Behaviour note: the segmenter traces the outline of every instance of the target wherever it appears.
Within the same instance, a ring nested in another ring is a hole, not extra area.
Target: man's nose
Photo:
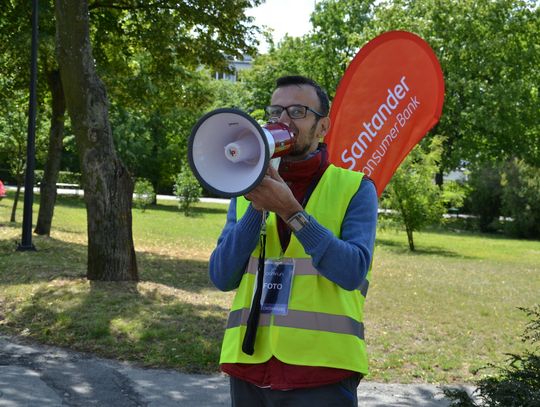
[[[288,125],[290,124],[291,120],[291,119],[286,109],[284,109],[278,119],[278,122],[281,123]]]
[[[282,124],[286,125],[288,129],[296,135],[298,135],[298,129],[293,119],[291,119],[286,110],[284,110],[279,117],[277,121]]]

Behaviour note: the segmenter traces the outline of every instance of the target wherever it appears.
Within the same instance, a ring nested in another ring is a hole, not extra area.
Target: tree
[[[250,104],[250,93],[244,81],[240,81],[216,80],[213,79],[208,83],[212,102],[209,108],[213,109],[227,107],[237,108],[246,111],[252,111],[258,107]]]
[[[258,4],[260,0],[237,0],[229,2],[207,1],[192,2],[162,1],[158,3],[148,3],[144,1],[95,1],[89,4],[85,0],[76,5],[72,1],[56,0],[57,49],[58,61],[69,114],[77,142],[82,171],[88,222],[88,278],[103,280],[133,280],[138,278],[131,229],[131,204],[133,185],[129,172],[116,153],[108,113],[108,101],[104,84],[99,78],[94,62],[90,38],[91,31],[103,61],[107,55],[114,63],[102,67],[105,78],[113,79],[113,71],[137,74],[143,66],[162,72],[161,79],[189,75],[185,68],[203,64],[221,66],[227,64],[223,54],[237,55],[252,48],[248,39],[253,30],[243,11],[247,6]],[[106,42],[112,32],[118,33],[115,42],[133,36],[139,38],[135,47],[125,43],[120,53]],[[120,100],[122,91],[129,100],[128,84],[133,83],[131,74],[122,86],[114,88]],[[89,10],[93,9],[93,26],[89,25]],[[134,56],[147,59],[142,66]],[[110,29],[102,31],[101,23]],[[160,92],[150,92],[152,96]]]
[[[540,238],[540,168],[528,165],[522,160],[515,159],[508,161],[504,167],[501,181],[502,189],[502,209],[506,216],[512,217],[512,221],[507,223],[507,228],[512,235],[519,237],[536,239]]]
[[[27,131],[28,119],[27,115],[28,107],[28,100],[27,93],[19,90],[16,85],[14,75],[10,72],[6,72],[0,79],[0,83],[5,99],[0,106],[0,148],[5,154],[5,164],[16,183],[16,191],[12,207],[10,219],[11,222],[16,222],[16,214],[20,196],[20,192],[24,182],[27,155]],[[43,150],[44,140],[44,131],[42,121],[38,120],[36,126],[35,142],[38,153]],[[5,55],[0,58],[0,66],[3,65]]]
[[[193,203],[199,202],[202,191],[202,189],[198,181],[193,174],[189,166],[186,162],[175,179],[174,192],[179,201],[178,206],[185,216],[191,216],[193,212]]]
[[[375,0],[325,0],[316,3],[314,11],[311,16],[311,22],[313,26],[313,32],[308,35],[306,39],[311,45],[307,60],[310,66],[311,75],[328,91],[332,98],[335,93],[336,89],[347,67],[363,44],[370,39],[365,33],[373,14]]]
[[[208,86],[207,71],[199,69],[203,66],[211,70],[223,70],[228,67],[229,59],[255,53],[253,35],[259,30],[251,24],[252,20],[245,15],[245,9],[259,4],[262,0],[234,0],[225,2],[214,0],[192,2],[167,0],[151,3],[142,0],[122,1],[96,1],[89,4],[92,20],[91,31],[98,69],[111,97],[111,119],[119,155],[135,176],[149,179],[157,191],[170,189],[186,155],[187,138],[194,123],[209,107],[212,101],[212,92]]]
[[[448,1],[428,0],[420,2],[407,0],[397,0],[390,2],[381,3],[375,12],[375,17],[371,25],[374,34],[391,29],[403,29],[417,33],[429,43],[438,57],[444,73],[446,89],[445,102],[441,119],[434,132],[446,136],[445,151],[441,164],[442,169],[451,170],[465,160],[473,165],[490,161],[501,162],[515,156],[533,165],[540,166],[540,120],[538,114],[539,97],[537,85],[540,81],[540,53],[537,45],[540,41],[540,10],[538,1],[512,0],[481,1],[465,0],[452,0]]]
[[[306,52],[310,45],[306,42],[305,38],[294,38],[287,36],[279,43],[278,47],[271,47],[268,53],[255,58],[251,68],[240,73],[241,80],[245,83],[247,88],[251,92],[251,97],[248,101],[251,108],[250,110],[261,109],[268,105],[273,91],[275,87],[275,80],[279,77],[285,75],[309,75],[309,62],[305,60]]]
[[[26,164],[26,148],[27,134],[23,131],[26,120],[26,116],[21,105],[24,101],[21,94],[18,99],[13,99],[10,104],[1,108],[0,127],[0,145],[4,151],[8,152],[7,164],[11,175],[16,180],[16,189],[10,217],[10,222],[16,222],[16,213],[20,196],[21,189],[24,182],[24,176]]]
[[[472,170],[468,178],[468,184],[471,188],[471,192],[467,198],[469,209],[471,214],[476,215],[475,220],[481,232],[494,232],[497,226],[497,222],[501,214],[501,200],[502,192],[501,181],[502,169],[500,163],[487,163]]]
[[[154,92],[157,94],[147,97],[145,101],[137,104],[132,103],[123,103],[123,95],[112,101],[110,110],[115,142],[119,155],[135,177],[148,179],[156,191],[170,193],[175,175],[179,170],[183,161],[183,157],[187,157],[187,138],[193,125],[202,115],[209,105],[212,93],[208,85],[208,77],[201,73],[194,73],[192,77],[184,81],[176,79],[180,91],[166,92],[152,84],[146,93]]]
[[[60,76],[54,56],[54,28],[53,7],[51,1],[41,1],[39,10],[40,24],[38,96],[38,109],[42,115],[51,109],[48,151],[46,158],[44,175],[40,185],[40,206],[35,233],[49,236],[53,216],[56,197],[56,184],[60,167],[61,155],[63,146],[64,130],[65,102],[62,89]],[[5,57],[2,66],[4,72],[9,72],[12,79],[12,88],[26,93],[28,85],[28,71],[20,68],[28,65],[30,42],[30,3],[13,1],[8,1],[5,7],[0,8],[0,52]],[[1,96],[4,104],[8,103],[9,95],[4,92]],[[45,95],[45,87],[49,92],[49,97]],[[46,102],[50,103],[50,108],[46,108]],[[24,131],[24,125],[19,131]]]
[[[59,70],[55,69],[47,73],[47,79],[51,96],[51,106],[52,110],[51,114],[47,157],[44,168],[44,174],[40,186],[40,203],[37,221],[34,232],[39,235],[50,235],[57,191],[56,187],[60,166],[63,147],[64,133],[64,125],[66,106],[64,94]]]
[[[415,247],[413,233],[428,225],[441,223],[443,215],[446,211],[446,206],[449,202],[442,188],[435,184],[434,176],[437,171],[442,152],[442,137],[433,137],[430,142],[429,148],[425,149],[420,145],[416,146],[405,159],[396,172],[385,190],[383,205],[396,211],[395,218],[399,225],[405,226],[410,251],[414,251]],[[452,200],[462,200],[462,195],[453,193]]]
[[[138,280],[138,273],[132,234],[131,208],[133,189],[133,182],[129,173],[117,155],[114,147],[108,115],[108,101],[104,85],[96,74],[89,35],[89,23],[88,4],[84,1],[56,0],[57,46],[58,59],[68,110],[76,138],[81,164],[87,211],[88,239],[88,260],[87,277],[91,280]]]
[[[444,110],[440,122],[431,133],[445,135],[444,150],[440,172],[451,170],[460,166],[464,160],[472,165],[489,161],[502,162],[511,157],[523,158],[530,165],[540,166],[540,118],[538,114],[540,73],[540,9],[538,1],[515,0],[477,1],[471,0],[427,1],[400,0],[386,1],[321,0],[312,15],[313,31],[300,39],[303,48],[296,47],[292,53],[286,53],[291,43],[284,41],[266,55],[255,61],[257,85],[253,92],[267,94],[272,90],[266,84],[283,71],[279,67],[285,64],[300,73],[306,73],[322,84],[332,97],[346,67],[359,49],[369,40],[385,31],[400,29],[417,33],[429,43],[438,57],[444,73],[446,89]]]
[[[257,56],[251,70],[241,74],[253,96],[253,105],[260,108],[265,106],[269,100],[277,78],[283,75],[298,74],[308,76],[316,80],[328,93],[331,100],[335,94],[336,89],[348,65],[359,49],[368,39],[364,32],[372,16],[374,0],[324,0],[316,3],[314,12],[310,15],[314,30],[300,38],[285,37],[276,47],[272,43],[268,54]]]
[[[128,141],[120,142],[118,153],[135,175],[150,178],[155,187],[170,186],[180,167],[180,161],[191,126],[209,103],[207,92],[201,84],[201,76],[197,71],[201,65],[222,69],[228,64],[225,55],[235,56],[256,51],[251,38],[258,30],[245,14],[245,8],[259,4],[262,0],[236,0],[224,2],[209,0],[195,2],[164,0],[149,2],[138,0],[96,0],[89,3],[91,22],[89,30],[97,71],[111,95],[111,120],[116,142],[127,137]],[[46,161],[36,233],[49,234],[55,200],[57,173],[61,158],[60,150],[64,139],[64,115],[59,113],[65,104],[58,86],[61,80],[54,54],[55,29],[54,2],[46,0],[40,2],[40,33],[39,68],[40,102],[49,101],[52,112],[50,131],[50,150]],[[19,69],[26,64],[30,38],[29,20],[30,7],[27,3],[10,0],[0,11],[0,51],[7,62],[2,67],[3,72],[15,72],[21,90],[27,89],[27,74]],[[140,164],[145,160],[129,160],[142,154],[152,158],[154,166]],[[129,142],[143,132],[148,144]],[[44,95],[45,84],[50,84],[48,91],[51,97]]]

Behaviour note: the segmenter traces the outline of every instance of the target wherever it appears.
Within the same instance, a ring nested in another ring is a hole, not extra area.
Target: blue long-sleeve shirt
[[[365,278],[371,263],[376,232],[377,210],[377,195],[373,182],[365,177],[350,203],[342,223],[341,238],[337,238],[310,215],[310,222],[295,235],[307,254],[311,256],[313,265],[321,275],[347,290],[357,289]],[[222,291],[228,291],[238,287],[242,278],[248,260],[259,241],[262,213],[256,210],[250,204],[242,219],[236,220],[236,199],[232,198],[228,211],[226,223],[218,240],[217,245],[210,258],[209,275],[215,286]]]

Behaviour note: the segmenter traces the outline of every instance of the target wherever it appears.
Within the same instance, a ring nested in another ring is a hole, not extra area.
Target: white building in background
[[[223,72],[215,72],[214,78],[220,80],[228,80],[235,83],[238,79],[238,73],[245,69],[251,68],[252,64],[252,57],[245,54],[241,60],[231,59],[229,66],[231,70],[231,73]]]
[[[461,168],[451,171],[444,175],[444,180],[447,181],[455,181],[463,183],[467,182],[468,178],[468,175],[466,169],[462,168]]]

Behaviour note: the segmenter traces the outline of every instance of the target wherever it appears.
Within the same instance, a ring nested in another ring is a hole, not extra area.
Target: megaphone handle
[[[262,210],[262,216],[260,238],[260,250],[258,262],[258,267],[256,281],[256,288],[246,326],[246,330],[243,341],[242,348],[243,352],[249,355],[253,355],[254,351],[254,344],[256,339],[256,335],[259,322],[261,303],[262,291],[264,272],[266,237],[266,220],[268,213],[266,210]]]
[[[281,157],[277,157],[270,160],[270,165],[277,171],[279,168],[280,163],[281,159]],[[263,222],[265,222],[267,220],[264,218]],[[265,214],[263,212],[263,218]]]

